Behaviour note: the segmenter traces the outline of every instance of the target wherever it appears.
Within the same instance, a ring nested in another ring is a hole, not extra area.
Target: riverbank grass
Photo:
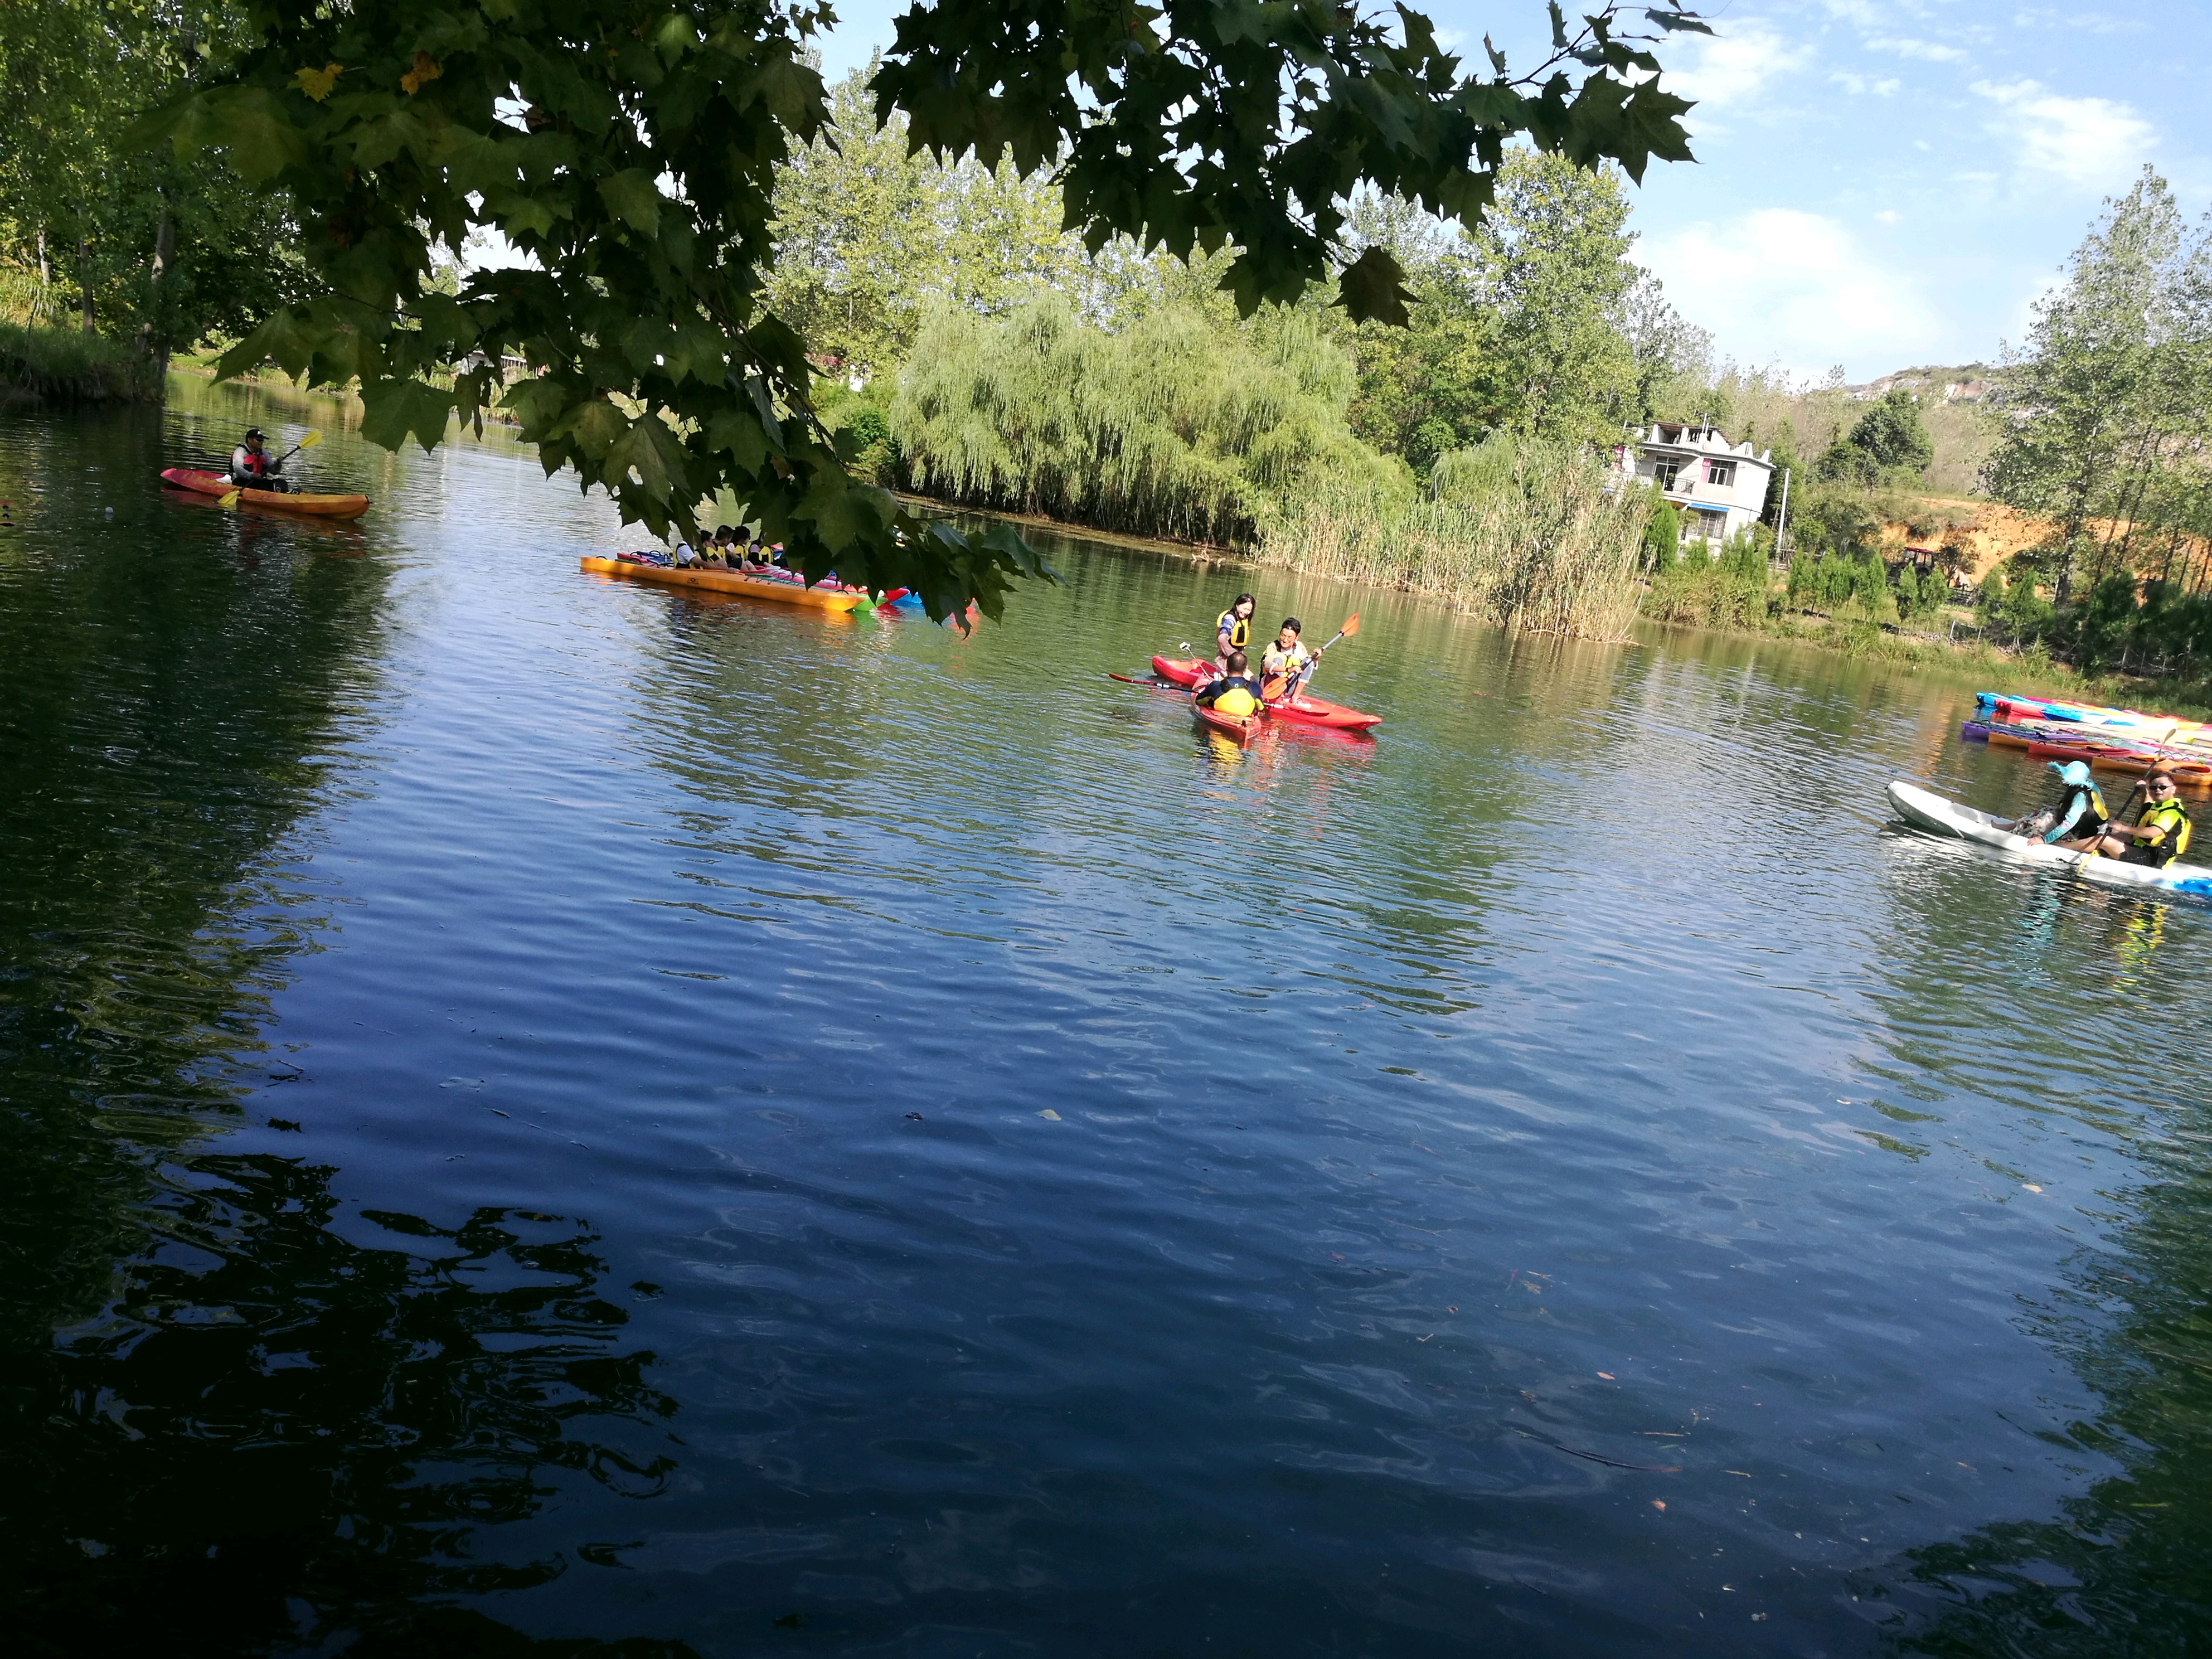
[[[124,344],[80,330],[0,323],[0,401],[20,403],[133,401],[157,398],[160,392],[149,365]]]

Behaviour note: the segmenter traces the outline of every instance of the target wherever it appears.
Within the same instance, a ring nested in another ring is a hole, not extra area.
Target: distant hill
[[[1870,401],[1881,398],[1893,388],[1900,388],[1917,393],[1923,404],[1941,403],[1980,404],[1991,400],[1996,392],[1990,367],[1978,362],[1960,366],[1927,366],[1905,368],[1861,385],[1847,386],[1842,389],[1852,400]]]

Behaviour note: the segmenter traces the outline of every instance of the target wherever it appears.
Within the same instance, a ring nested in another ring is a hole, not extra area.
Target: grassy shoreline
[[[159,402],[161,385],[150,363],[125,345],[75,329],[0,323],[0,404],[35,406],[48,403]]]

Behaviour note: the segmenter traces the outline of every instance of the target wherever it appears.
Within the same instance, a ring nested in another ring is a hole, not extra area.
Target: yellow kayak
[[[586,573],[744,595],[749,597],[845,613],[872,604],[866,592],[821,586],[804,586],[799,582],[714,568],[676,568],[652,566],[612,558],[585,556],[579,562]]]

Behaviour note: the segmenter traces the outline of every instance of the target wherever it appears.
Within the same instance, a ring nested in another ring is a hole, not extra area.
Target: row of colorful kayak
[[[920,597],[903,588],[893,589],[878,599],[866,589],[829,581],[810,586],[801,575],[697,567],[682,568],[628,558],[583,557],[579,563],[586,573],[713,592],[742,594],[753,598],[834,612],[863,611],[902,605],[920,609]]]
[[[2185,744],[2202,743],[2212,749],[2212,726],[2203,721],[2112,707],[1984,691],[1977,695],[1978,718],[1997,722],[2051,722],[2095,729],[2151,742]]]

